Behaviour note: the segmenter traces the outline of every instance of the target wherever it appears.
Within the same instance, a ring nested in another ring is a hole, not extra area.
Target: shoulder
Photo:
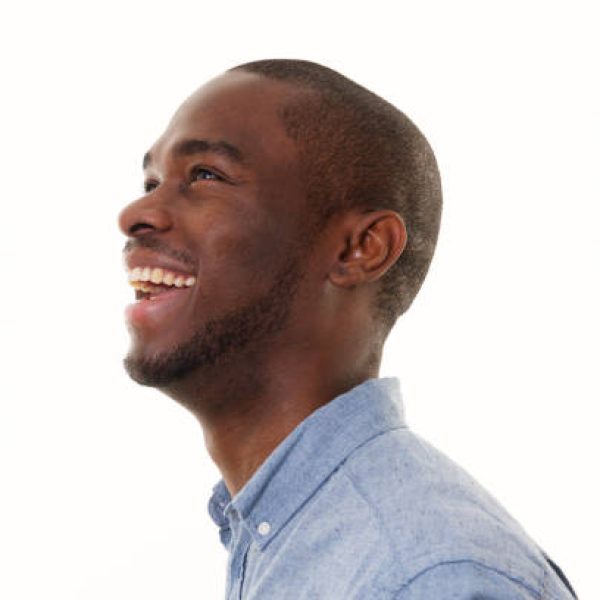
[[[394,429],[373,438],[350,455],[340,468],[340,474],[350,482],[355,494],[361,498],[370,520],[377,523],[379,532],[385,539],[382,547],[387,548],[387,577],[390,587],[401,589],[420,575],[422,584],[432,581],[451,570],[466,573],[465,578],[472,577],[475,572],[508,581],[525,589],[542,590],[547,573],[546,565],[541,551],[521,527],[492,496],[461,468],[427,442],[407,429]]]

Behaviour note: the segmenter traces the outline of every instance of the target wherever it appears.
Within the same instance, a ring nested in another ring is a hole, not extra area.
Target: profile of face
[[[304,273],[306,245],[303,241],[305,195],[294,142],[286,135],[277,111],[293,91],[292,87],[245,72],[228,72],[200,88],[179,108],[161,137],[155,142],[144,159],[145,193],[120,212],[119,227],[128,238],[125,248],[125,260],[128,270],[160,267],[168,277],[150,294],[137,290],[137,302],[127,309],[127,323],[132,342],[124,364],[130,377],[140,384],[164,388],[193,374],[195,378],[223,366],[240,363],[243,356],[256,356],[270,347],[289,322],[291,309]]]

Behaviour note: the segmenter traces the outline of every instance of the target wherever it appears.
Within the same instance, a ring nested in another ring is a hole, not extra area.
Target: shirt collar
[[[404,413],[399,381],[396,377],[369,379],[314,411],[291,432],[276,448],[232,500],[223,480],[214,487],[208,508],[210,516],[220,529],[220,539],[227,548],[231,539],[230,519],[235,513],[262,550],[297,511],[317,490],[320,486],[354,450],[385,431],[405,427]]]

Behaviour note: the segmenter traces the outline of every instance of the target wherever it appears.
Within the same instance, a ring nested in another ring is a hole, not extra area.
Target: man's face
[[[145,156],[145,194],[122,211],[118,223],[128,237],[126,258],[130,267],[166,267],[166,271],[196,282],[189,287],[171,288],[149,299],[139,300],[127,309],[127,322],[133,343],[124,363],[129,375],[140,384],[165,387],[187,375],[204,373],[251,352],[254,357],[268,350],[270,343],[289,321],[291,305],[303,273],[302,230],[304,199],[294,144],[286,135],[276,111],[294,91],[287,86],[252,74],[228,73],[205,85],[181,106],[164,133]]]

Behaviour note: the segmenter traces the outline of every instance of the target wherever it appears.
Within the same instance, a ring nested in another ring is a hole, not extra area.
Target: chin
[[[137,383],[144,386],[157,387],[163,387],[182,379],[189,371],[186,365],[172,359],[172,355],[158,356],[152,358],[148,358],[131,353],[123,360],[123,365],[130,378]]]

